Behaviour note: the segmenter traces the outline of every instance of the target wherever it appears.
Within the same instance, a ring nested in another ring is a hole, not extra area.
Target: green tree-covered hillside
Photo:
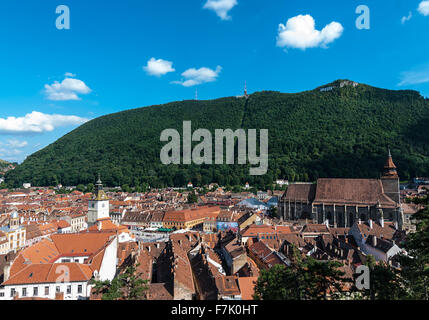
[[[191,180],[195,186],[216,182],[221,185],[239,185],[248,182],[253,186],[265,187],[277,178],[286,178],[292,181],[311,181],[321,177],[348,177],[377,178],[386,158],[389,146],[402,179],[407,179],[418,175],[429,176],[429,100],[422,97],[418,92],[406,90],[396,91],[381,89],[361,84],[356,87],[346,85],[340,89],[340,80],[328,85],[336,87],[332,91],[321,92],[319,88],[301,93],[289,94],[268,91],[253,93],[248,99],[231,97],[207,101],[184,101],[135,109],[104,116],[86,123],[47,147],[28,157],[20,166],[6,175],[9,186],[19,186],[25,181],[39,186],[60,184],[67,185],[87,184],[94,182],[99,171],[104,183],[110,186],[124,185],[139,186],[147,183],[153,187],[172,186],[184,186]],[[181,132],[184,119],[192,121],[192,129],[207,128],[214,134],[214,129],[269,129],[269,170],[265,176],[249,176],[249,165],[163,165],[160,160],[160,151],[165,142],[160,142],[160,134],[164,129],[173,128]]]

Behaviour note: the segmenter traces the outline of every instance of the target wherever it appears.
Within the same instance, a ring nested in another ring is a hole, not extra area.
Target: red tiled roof
[[[67,282],[89,281],[92,276],[92,271],[89,266],[77,263],[68,263],[56,264],[50,263],[52,264],[31,264],[12,276],[8,280],[4,282],[4,285],[17,285],[26,284],[49,283],[54,283],[58,281],[59,277],[64,277]]]
[[[296,184],[291,184],[288,188],[285,195],[285,200],[290,200],[291,202],[296,201],[308,202],[312,202],[314,198],[316,190],[316,185],[311,183],[300,183]]]
[[[373,179],[331,179],[324,178],[322,179],[318,179],[317,183],[316,194],[314,201],[315,205],[324,203],[327,204],[337,204],[341,205],[345,204],[354,205],[376,205],[379,201],[382,207],[395,208],[397,204],[385,194],[382,185],[381,180]]]

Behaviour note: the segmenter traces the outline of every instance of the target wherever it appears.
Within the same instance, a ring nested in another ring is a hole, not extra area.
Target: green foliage
[[[196,194],[195,195],[195,191],[193,191],[189,193],[188,196],[188,200],[187,198],[188,203],[196,203],[198,202],[198,198]]]
[[[275,206],[271,206],[268,212],[269,216],[272,218],[277,218],[279,217],[278,212],[278,208]]]
[[[344,273],[338,269],[344,265],[337,261],[320,261],[310,257],[307,259],[305,268],[306,272],[307,296],[309,299],[324,300],[328,299],[328,295],[332,295],[341,294],[343,285],[349,280],[343,278]]]
[[[319,261],[309,257],[304,260],[297,249],[293,247],[294,253],[294,257],[290,266],[276,265],[267,270],[262,270],[256,285],[254,299],[275,300],[318,300],[327,299],[329,295],[336,295],[341,293],[342,289],[342,285],[350,280],[344,278],[344,273],[338,269],[342,264],[336,261]]]
[[[369,280],[370,289],[368,290],[361,291],[362,295],[359,297],[360,299],[381,300],[397,300],[406,299],[408,295],[406,289],[401,272],[384,262],[377,263],[375,259],[372,255],[368,255],[367,258],[366,264],[369,268],[370,282]]]
[[[254,298],[257,300],[263,299],[268,300],[286,300],[296,298],[296,288],[291,284],[295,283],[294,279],[294,274],[291,269],[289,269],[281,265],[274,265],[271,269],[267,270],[263,270],[262,269],[255,288],[255,294]]]
[[[124,273],[120,274],[111,281],[103,281],[91,280],[91,284],[93,284],[94,291],[98,294],[102,294],[102,300],[145,300],[148,287],[147,285],[148,281],[141,278],[141,273],[137,273],[137,269],[139,265],[127,267]]]
[[[5,168],[9,166],[11,163],[7,161],[3,160],[0,159],[0,170]]]
[[[405,246],[408,253],[408,256],[401,256],[402,274],[406,282],[409,293],[410,299],[418,299],[429,300],[429,196],[424,199],[427,206],[426,208],[415,215],[417,231],[416,233],[410,234]]]
[[[12,187],[20,187],[24,181],[36,186],[55,185],[60,182],[64,185],[88,184],[96,181],[99,171],[106,186],[121,186],[126,184],[134,188],[146,184],[153,188],[186,186],[190,180],[196,187],[214,182],[224,186],[237,186],[249,182],[252,187],[267,190],[277,178],[292,181],[313,181],[321,177],[377,178],[386,158],[387,146],[391,148],[401,178],[406,180],[416,176],[429,176],[429,101],[414,91],[393,91],[360,85],[356,88],[346,87],[326,92],[315,90],[293,94],[266,91],[253,94],[247,100],[232,97],[206,101],[185,101],[135,109],[108,115],[92,120],[66,135],[54,143],[30,156],[17,168],[6,175],[7,184]],[[171,127],[181,133],[184,119],[192,121],[192,129],[205,128],[211,131],[214,137],[214,129],[269,129],[269,172],[263,176],[249,176],[249,165],[163,165],[160,160],[160,150],[166,143],[160,141],[161,132]]]
[[[64,194],[62,195],[66,194],[69,194],[73,191],[69,190],[66,190],[65,188],[61,188],[57,190],[55,190],[56,195],[57,194]]]
[[[85,192],[90,193],[94,193],[95,189],[95,185],[92,183],[88,183],[90,184],[87,184]]]

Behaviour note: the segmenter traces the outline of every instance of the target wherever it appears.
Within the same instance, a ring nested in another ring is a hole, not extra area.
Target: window
[[[45,295],[49,295],[49,286],[45,286]]]
[[[33,290],[33,296],[38,296],[38,287],[34,287]]]
[[[4,292],[0,292],[0,297],[4,297]]]
[[[78,291],[77,289],[78,293],[82,293],[82,285],[78,285]]]
[[[22,296],[25,297],[27,296],[27,288],[22,288]]]
[[[12,297],[14,297],[16,292],[15,289],[16,288],[11,288],[10,295]]]
[[[71,294],[71,285],[68,285],[67,288],[67,294]]]
[[[60,293],[60,286],[56,286],[56,293]]]

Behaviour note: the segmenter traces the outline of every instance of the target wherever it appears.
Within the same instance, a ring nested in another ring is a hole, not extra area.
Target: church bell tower
[[[397,173],[397,169],[393,161],[391,153],[389,148],[388,157],[385,164],[381,178],[382,186],[383,184],[384,193],[388,196],[394,201],[399,204],[400,202],[400,194],[399,177]]]

